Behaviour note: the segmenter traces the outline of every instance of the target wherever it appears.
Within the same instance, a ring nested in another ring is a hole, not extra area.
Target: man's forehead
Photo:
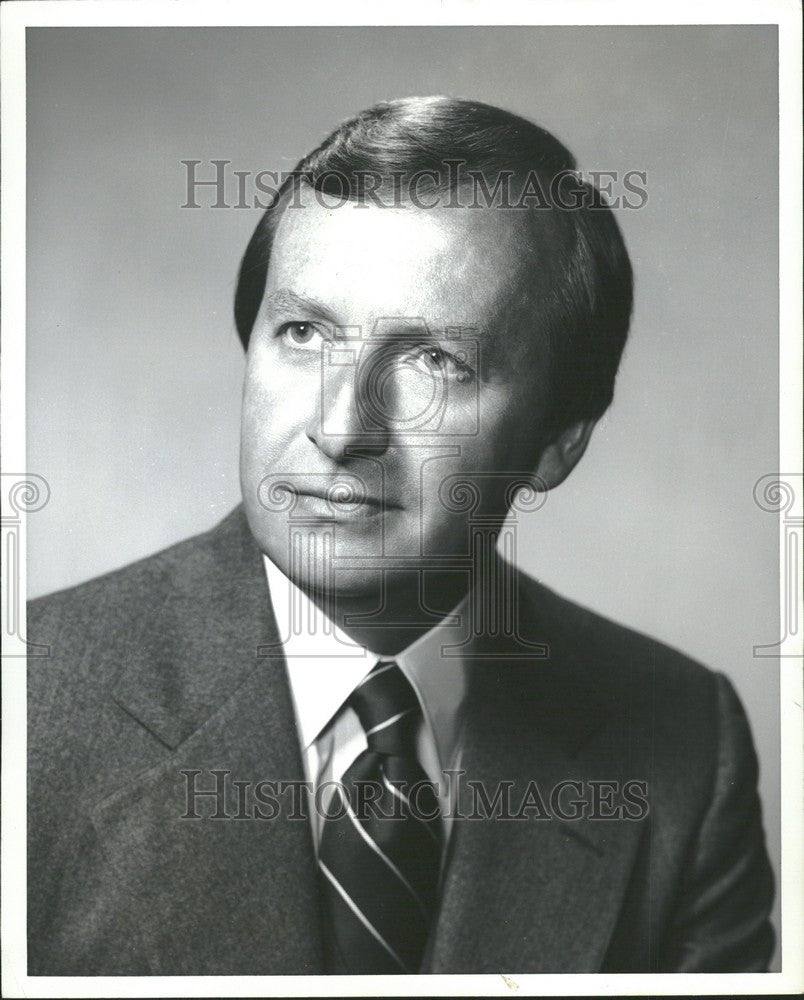
[[[371,323],[393,316],[423,317],[432,328],[483,327],[521,293],[524,269],[520,226],[511,212],[503,214],[492,209],[424,210],[409,206],[394,208],[347,203],[331,210],[309,200],[303,207],[287,206],[275,236],[266,290],[266,305],[277,309],[316,305],[330,313],[330,321],[345,324],[352,322]]]

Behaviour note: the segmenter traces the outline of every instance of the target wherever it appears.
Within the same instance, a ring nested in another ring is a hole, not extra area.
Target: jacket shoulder
[[[28,631],[33,641],[39,641],[40,632],[46,642],[49,635],[60,635],[63,630],[79,632],[86,641],[87,633],[105,622],[108,628],[109,615],[120,611],[128,620],[136,610],[156,602],[163,596],[163,588],[177,585],[194,565],[203,562],[210,536],[214,529],[181,541],[153,554],[122,567],[68,588],[28,601]]]
[[[200,622],[214,589],[226,586],[224,566],[243,564],[237,547],[247,550],[249,534],[242,508],[237,508],[214,528],[115,571],[28,603],[27,639],[50,648],[47,656],[31,656],[28,663],[29,732],[34,733],[54,721],[64,722],[62,716],[72,712],[75,723],[81,718],[91,718],[123,672],[133,669],[142,651],[152,650],[170,636],[155,633],[158,622],[178,618],[191,630]],[[171,616],[170,609],[177,609],[177,615]]]
[[[694,691],[709,692],[714,699],[719,674],[690,656],[666,643],[637,630],[617,622],[562,596],[523,572],[520,576],[520,586],[527,617],[536,624],[538,632],[547,635],[560,651],[572,659],[593,662],[595,678],[599,684],[611,687],[626,685],[630,688],[649,686],[653,697],[676,690],[686,698]]]
[[[547,694],[548,704],[543,724],[565,729],[577,724],[579,733],[596,734],[596,766],[602,766],[607,753],[619,768],[649,772],[654,821],[666,817],[669,828],[692,830],[701,821],[717,788],[738,779],[749,788],[755,788],[757,770],[755,749],[745,709],[728,676],[709,668],[679,650],[563,598],[536,581],[523,577],[521,582],[531,621],[549,647],[549,657],[555,660],[556,669],[546,671],[555,683]]]
[[[604,617],[561,596],[529,577],[521,578],[522,602],[534,638],[549,646],[547,665],[553,660],[556,668],[546,670],[552,681],[549,698],[565,708],[556,714],[561,726],[570,713],[594,730],[604,721],[614,743],[622,744],[637,758],[653,760],[656,771],[666,776],[697,772],[703,784],[711,779],[718,764],[719,744],[734,712],[745,713],[729,678],[670,645]],[[747,721],[742,729],[746,755],[754,754]]]

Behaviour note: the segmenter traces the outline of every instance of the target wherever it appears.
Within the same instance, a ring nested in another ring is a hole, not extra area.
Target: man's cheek
[[[243,402],[244,424],[244,432],[263,444],[273,438],[286,437],[290,432],[290,425],[299,418],[300,400],[295,401],[296,405],[289,405],[291,395],[276,382],[268,383],[263,380],[254,381],[247,384]]]

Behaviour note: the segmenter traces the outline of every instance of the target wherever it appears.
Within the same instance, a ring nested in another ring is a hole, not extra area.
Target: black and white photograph
[[[248,4],[7,3],[3,5],[3,995],[118,996],[679,994],[799,992],[802,981],[802,629],[800,10],[761,0],[736,7],[657,4],[649,17],[626,4],[566,4],[311,8],[301,17]]]

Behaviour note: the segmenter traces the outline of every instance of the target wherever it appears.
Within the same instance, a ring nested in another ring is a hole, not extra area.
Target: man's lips
[[[335,511],[381,511],[400,508],[399,504],[366,492],[362,487],[346,482],[335,480],[331,486],[325,487],[303,484],[284,484],[284,489],[301,498],[308,497],[321,502],[329,506]]]

